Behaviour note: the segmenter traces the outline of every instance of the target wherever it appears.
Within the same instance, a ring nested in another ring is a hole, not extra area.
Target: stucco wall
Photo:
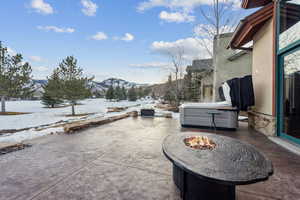
[[[255,96],[255,104],[254,111],[268,115],[273,115],[272,111],[273,105],[272,107],[273,99],[272,94],[273,86],[273,78],[272,80],[273,72],[273,38],[273,24],[272,20],[269,20],[254,37],[253,42],[253,51],[252,64],[253,62],[252,68],[253,80]]]
[[[252,72],[252,53],[250,52],[227,49],[227,47],[232,37],[232,33],[228,33],[220,35],[219,39],[215,38],[214,41],[214,55],[213,62],[215,67],[214,82],[214,100],[219,102],[219,94],[218,89],[222,84],[224,82],[233,78],[238,77],[242,77],[246,75],[250,75]],[[234,55],[239,55],[234,58],[229,60]]]

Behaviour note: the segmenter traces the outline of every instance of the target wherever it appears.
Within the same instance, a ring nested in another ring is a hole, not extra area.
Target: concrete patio
[[[180,200],[179,193],[173,183],[171,163],[163,156],[161,149],[162,142],[165,136],[187,131],[201,131],[197,129],[181,129],[176,119],[152,118],[130,118],[90,129],[71,135],[64,134],[47,136],[30,142],[33,146],[23,150],[0,156],[0,200],[23,199],[63,199],[132,200]],[[243,123],[237,132],[218,131],[218,133],[245,141],[256,146],[273,162],[275,172],[268,181],[255,184],[237,187],[237,200],[263,200],[276,199],[295,200],[300,199],[300,157],[286,150],[269,140],[263,135],[248,129],[247,124]]]

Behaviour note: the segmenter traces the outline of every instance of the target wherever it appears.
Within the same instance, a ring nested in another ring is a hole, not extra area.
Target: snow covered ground
[[[105,99],[89,99],[79,102],[83,105],[77,105],[75,108],[76,114],[91,113],[95,113],[86,117],[69,117],[65,116],[71,114],[71,107],[57,108],[52,109],[50,108],[45,108],[43,104],[39,101],[10,101],[6,102],[6,107],[7,111],[18,112],[28,112],[31,114],[18,115],[2,116],[0,114],[0,131],[14,129],[20,129],[38,127],[49,128],[44,130],[40,131],[33,129],[23,131],[11,134],[5,134],[5,133],[0,136],[0,142],[19,142],[55,132],[63,131],[61,128],[51,128],[51,124],[55,124],[68,122],[81,120],[83,118],[93,118],[101,116],[109,116],[116,115],[116,113],[107,113],[107,107],[130,107],[126,112],[139,109],[139,108],[147,105],[152,102],[146,101],[141,101],[131,102],[127,101],[115,102],[106,101]],[[138,104],[142,104],[139,106],[134,106]]]
[[[31,129],[27,130],[18,132],[11,134],[7,134],[0,136],[0,144],[1,142],[8,143],[17,143],[22,142],[26,140],[30,140],[35,138],[51,134],[52,133],[64,132],[63,131],[63,127],[58,127],[54,128],[48,128],[43,130],[37,131],[39,130]]]
[[[54,123],[61,121],[70,121],[77,120],[81,117],[65,117],[71,114],[71,107],[57,108],[52,109],[46,108],[42,105],[40,101],[6,101],[6,107],[7,111],[20,112],[28,112],[32,114],[18,115],[4,116],[0,116],[0,130],[15,129],[20,129],[39,126]],[[82,105],[75,106],[76,114],[87,113],[95,113],[94,117],[104,115],[107,111],[107,107],[114,107],[131,106],[139,104],[145,104],[148,102],[130,102],[126,101],[116,102],[110,102],[103,99],[86,99],[88,100],[81,101]]]

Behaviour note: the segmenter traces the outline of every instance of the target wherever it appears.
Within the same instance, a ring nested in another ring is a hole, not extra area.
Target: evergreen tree
[[[152,92],[151,97],[151,98],[155,100],[156,98],[156,96],[154,92]]]
[[[107,91],[106,94],[106,99],[110,100],[110,101],[115,98],[115,92],[113,86],[111,85]]]
[[[169,75],[167,84],[166,89],[166,91],[164,97],[163,97],[166,102],[167,100],[169,104],[174,104],[174,103],[176,99],[176,98],[173,91],[174,91],[173,88],[172,77],[173,76]]]
[[[63,103],[63,92],[62,81],[59,76],[59,73],[57,69],[55,69],[50,77],[47,77],[47,84],[43,86],[44,91],[42,97],[42,103],[48,107],[54,108],[56,106],[62,103]]]
[[[137,99],[137,94],[136,90],[134,86],[133,86],[129,89],[128,94],[128,100],[131,101],[136,101]]]
[[[166,101],[171,105],[174,103],[175,99],[175,97],[173,93],[171,92],[173,91],[167,90],[163,98],[164,98],[165,102]]]
[[[58,70],[60,74],[63,88],[62,87],[62,91],[64,95],[64,99],[68,101],[72,107],[72,115],[75,115],[75,106],[79,100],[82,100],[86,98],[91,96],[91,92],[89,86],[88,88],[89,82],[93,80],[93,78],[88,78],[83,76],[83,70],[79,67],[77,65],[77,60],[72,56],[68,56],[67,58],[62,61],[59,65]]]
[[[123,85],[121,90],[122,92],[122,100],[126,100],[127,98],[127,92],[124,86]]]
[[[123,99],[123,96],[122,91],[119,85],[115,88],[115,98],[119,101]]]
[[[143,94],[144,92],[144,97],[147,96],[149,96],[151,92],[151,88],[147,87],[145,88]]]
[[[142,87],[139,87],[137,91],[137,94],[138,98],[142,98],[146,95],[144,95],[144,91]]]
[[[23,58],[21,54],[17,54],[13,56],[8,55],[7,48],[2,47],[1,41],[0,43],[0,85],[1,107],[1,112],[6,112],[5,102],[6,98],[12,98],[10,97],[19,98],[24,98],[29,97],[33,94],[34,90],[33,85],[31,73],[32,73],[32,69],[29,63],[23,63]]]

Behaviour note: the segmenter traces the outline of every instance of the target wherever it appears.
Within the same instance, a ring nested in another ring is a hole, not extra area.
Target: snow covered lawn
[[[0,130],[19,129],[42,126],[55,123],[62,121],[68,122],[71,121],[78,120],[82,117],[67,117],[65,116],[71,114],[71,107],[57,108],[45,108],[43,104],[39,101],[7,101],[6,104],[7,111],[20,112],[28,112],[31,114],[17,115],[12,115],[8,116],[0,115]],[[88,100],[81,101],[82,105],[77,105],[75,108],[76,114],[89,113],[96,113],[91,116],[87,118],[97,117],[105,115],[107,111],[107,107],[112,107],[119,106],[117,107],[127,106],[131,106],[139,104],[146,104],[146,102],[136,101],[138,102],[130,102],[126,101],[116,102],[110,102],[103,99],[86,99]]]

